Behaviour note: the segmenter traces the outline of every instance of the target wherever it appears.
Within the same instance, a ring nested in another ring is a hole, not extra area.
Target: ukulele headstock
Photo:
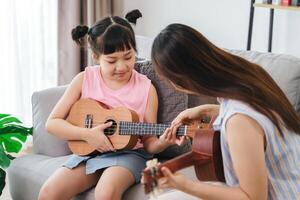
[[[160,192],[160,191],[157,187],[158,185],[157,180],[160,174],[158,166],[159,164],[156,158],[152,159],[154,160],[150,160],[146,162],[146,169],[143,170],[143,182],[145,194],[150,194],[150,199],[157,196]]]

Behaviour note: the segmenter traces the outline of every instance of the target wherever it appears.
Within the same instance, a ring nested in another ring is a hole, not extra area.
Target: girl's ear
[[[98,62],[99,58],[99,55],[93,52],[92,53],[92,59],[97,62]]]

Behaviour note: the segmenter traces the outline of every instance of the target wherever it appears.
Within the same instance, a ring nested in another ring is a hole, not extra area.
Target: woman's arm
[[[197,120],[206,115],[211,116],[217,116],[219,113],[219,108],[220,106],[216,104],[204,104],[196,107],[190,108],[189,108],[183,111],[173,120],[172,124],[182,124],[187,121],[196,120]]]
[[[263,130],[256,121],[249,117],[241,114],[236,114],[227,121],[226,128],[226,135],[235,173],[239,181],[239,185],[234,187],[213,185],[208,183],[190,180],[186,178],[179,173],[172,174],[168,169],[164,168],[162,170],[165,176],[158,181],[161,188],[172,187],[195,196],[205,199],[217,199],[224,200],[228,199],[232,200],[253,199],[267,199],[267,171],[264,156],[264,134]]]

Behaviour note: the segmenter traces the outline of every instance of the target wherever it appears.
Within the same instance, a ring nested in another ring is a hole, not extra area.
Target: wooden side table
[[[287,10],[296,11],[300,11],[300,7],[294,6],[286,6],[270,4],[256,3],[255,4],[255,0],[251,0],[250,11],[250,15],[248,32],[247,49],[247,50],[251,50],[251,44],[253,27],[254,9],[256,7],[266,8],[270,9],[269,25],[269,29],[268,48],[268,52],[271,52],[272,50],[272,44],[273,30],[274,12],[275,9]]]

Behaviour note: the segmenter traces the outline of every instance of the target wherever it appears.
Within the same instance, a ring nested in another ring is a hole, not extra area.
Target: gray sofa
[[[12,162],[8,170],[8,182],[11,195],[14,200],[32,200],[37,199],[39,190],[48,177],[68,158],[70,153],[65,141],[60,140],[46,132],[44,125],[47,118],[51,110],[59,98],[64,93],[65,86],[35,92],[32,97],[33,123],[34,128],[33,141],[33,153],[31,154],[19,157]],[[236,54],[261,65],[267,70],[283,90],[296,109],[300,114],[300,59],[291,56],[267,53],[262,53],[250,51],[234,51],[230,50],[230,52]],[[158,90],[159,100],[159,114],[158,121],[164,123],[169,122],[183,109],[201,104],[215,102],[215,99],[203,97],[188,96],[174,91],[166,85],[153,74],[153,70],[149,70],[150,63],[146,63],[140,60],[140,65],[137,66],[137,70],[149,76]],[[128,189],[124,195],[123,200],[138,200],[149,199],[144,193],[141,185],[137,184]],[[137,37],[139,57],[149,58],[152,40],[148,38],[141,37]],[[155,156],[163,160],[187,151],[191,148],[187,142],[184,146],[180,147],[173,146],[161,154]],[[93,194],[94,188],[77,196],[75,199],[95,199]],[[196,179],[192,166],[181,171],[190,178]],[[171,199],[176,199],[178,193],[174,192],[173,197],[168,196]]]

